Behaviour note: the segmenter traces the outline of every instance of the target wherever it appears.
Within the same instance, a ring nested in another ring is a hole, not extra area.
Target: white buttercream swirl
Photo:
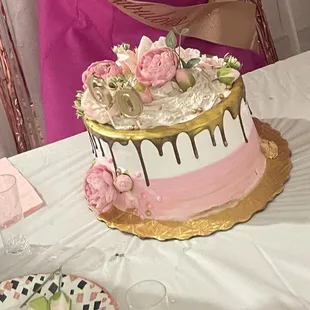
[[[151,90],[154,100],[149,104],[144,104],[143,111],[137,120],[142,129],[148,129],[160,126],[169,126],[188,121],[196,117],[200,114],[210,109],[221,101],[219,95],[223,95],[225,98],[229,96],[230,92],[225,85],[216,80],[216,71],[211,69],[202,71],[196,67],[192,72],[196,80],[195,85],[186,92],[182,93],[175,82],[168,83],[160,88],[154,89]],[[128,129],[136,124],[135,120],[126,118],[120,115],[114,117],[114,125],[116,129]],[[197,113],[193,113],[194,109],[196,112],[198,108],[201,112]]]

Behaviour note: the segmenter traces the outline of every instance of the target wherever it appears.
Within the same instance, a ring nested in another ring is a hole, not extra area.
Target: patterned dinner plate
[[[66,293],[72,300],[72,310],[119,310],[116,302],[110,294],[102,287],[93,282],[74,275],[63,275],[62,284],[62,291]],[[45,274],[38,274],[36,275],[32,275],[24,276],[0,282],[0,309],[4,310],[13,306],[21,305],[33,292],[39,286],[40,286],[49,275]],[[40,296],[44,296],[48,299],[58,290],[58,277],[56,276],[48,282],[33,298]]]

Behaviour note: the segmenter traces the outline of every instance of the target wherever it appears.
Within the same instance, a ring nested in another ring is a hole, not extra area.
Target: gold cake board
[[[277,130],[274,129],[267,123],[254,119],[254,122],[260,137],[275,142],[278,147],[278,156],[274,159],[266,159],[266,168],[264,174],[259,183],[248,195],[236,203],[235,207],[226,208],[220,211],[198,219],[192,219],[185,222],[148,220],[148,219],[143,220],[131,213],[121,211],[114,207],[112,211],[98,215],[98,220],[105,222],[107,226],[113,229],[117,229],[123,232],[132,234],[142,238],[151,238],[163,241],[172,239],[185,240],[197,236],[207,236],[218,231],[224,231],[230,229],[236,224],[245,222],[251,219],[254,214],[265,209],[268,203],[283,191],[285,182],[289,179],[291,167],[291,152],[286,141]]]

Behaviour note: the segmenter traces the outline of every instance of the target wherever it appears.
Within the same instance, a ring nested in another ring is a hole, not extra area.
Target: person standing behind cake
[[[165,36],[167,31],[156,29],[137,20],[121,11],[120,6],[126,7],[126,3],[131,0],[113,1],[119,5],[114,5],[108,0],[73,0],[69,1],[57,0],[39,0],[40,24],[40,60],[42,97],[45,121],[46,143],[50,143],[79,133],[85,130],[82,122],[78,121],[72,107],[76,91],[82,88],[81,76],[84,70],[93,62],[106,59],[116,59],[111,47],[123,43],[128,43],[132,46],[138,46],[141,37],[145,35],[154,41],[160,36]],[[259,68],[266,64],[265,54],[252,51],[213,43],[190,37],[185,37],[182,42],[182,46],[196,48],[205,54],[222,56],[229,53],[238,58],[243,65],[243,73]],[[209,3],[208,0],[153,0],[153,2],[177,7],[182,6],[191,6]]]

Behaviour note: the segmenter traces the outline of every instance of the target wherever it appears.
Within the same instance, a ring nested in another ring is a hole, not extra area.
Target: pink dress
[[[116,8],[106,0],[72,0],[68,1],[60,0],[40,0],[40,58],[42,94],[46,133],[46,142],[50,143],[84,131],[84,126],[82,120],[77,120],[74,109],[72,107],[76,92],[82,88],[81,75],[91,62],[106,59],[115,59],[111,49],[112,46],[123,43],[128,43],[132,46],[137,46],[143,34],[155,40],[161,35],[165,35],[164,31],[154,29],[139,22],[126,15]],[[237,57],[243,64],[243,71],[246,72],[264,66],[265,62],[264,56],[253,52],[219,45],[193,38],[186,38],[182,44],[185,47],[194,47],[204,53],[222,56],[228,52]],[[166,0],[151,1],[180,7],[180,1],[185,6],[207,3],[207,0]]]

